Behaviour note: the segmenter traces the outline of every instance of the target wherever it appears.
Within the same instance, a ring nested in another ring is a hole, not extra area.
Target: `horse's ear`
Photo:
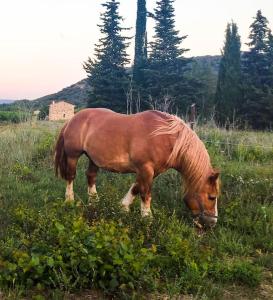
[[[218,170],[213,170],[211,175],[209,176],[209,180],[211,183],[215,183],[219,177],[220,175],[220,171]]]

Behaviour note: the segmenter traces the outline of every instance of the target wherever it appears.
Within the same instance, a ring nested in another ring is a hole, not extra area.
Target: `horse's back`
[[[159,123],[158,120],[166,119],[166,114],[155,111],[147,111],[131,115],[119,114],[107,109],[85,109],[76,114],[69,122],[65,130],[66,140],[66,148],[73,149],[73,153],[81,151],[86,153],[97,165],[103,168],[115,170],[122,172],[131,171],[135,171],[134,167],[135,162],[155,161],[164,156],[166,148],[170,149],[169,139],[162,137],[153,138],[152,133],[156,128]]]
[[[79,131],[84,128],[88,127],[88,131],[92,130],[100,130],[105,129],[108,131],[114,131],[118,134],[120,134],[120,131],[133,131],[143,129],[141,130],[150,129],[155,128],[156,124],[159,119],[166,119],[166,114],[159,111],[147,111],[134,114],[128,115],[117,113],[109,109],[99,108],[88,108],[90,109],[85,109],[77,113],[70,121],[67,125],[66,131],[70,131],[76,129]]]

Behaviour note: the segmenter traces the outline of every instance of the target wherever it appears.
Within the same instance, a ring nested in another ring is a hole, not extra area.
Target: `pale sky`
[[[32,99],[56,92],[86,77],[82,64],[88,56],[92,56],[94,44],[100,36],[97,26],[102,9],[101,4],[106,0],[0,0],[0,99]],[[262,10],[263,15],[269,20],[271,29],[273,29],[273,0],[176,0],[175,6],[176,10],[176,26],[182,35],[189,35],[182,46],[190,49],[187,56],[211,55],[220,54],[224,39],[224,33],[227,23],[232,20],[237,23],[243,44],[248,41],[249,27],[258,9]],[[125,19],[125,27],[133,27],[129,35],[133,36],[136,14],[136,0],[120,0],[120,13]],[[153,11],[156,0],[147,0],[148,10]],[[148,24],[149,36],[153,35],[152,28],[154,23],[150,20]],[[128,51],[133,57],[133,44]]]

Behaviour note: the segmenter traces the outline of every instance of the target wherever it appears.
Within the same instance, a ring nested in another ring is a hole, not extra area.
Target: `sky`
[[[0,99],[33,99],[56,92],[86,77],[82,64],[89,57],[93,56],[94,44],[98,41],[100,34],[97,25],[100,21],[100,14],[103,10],[101,4],[106,0],[0,0]],[[182,35],[188,35],[182,46],[190,49],[186,56],[215,55],[219,54],[224,42],[224,34],[227,23],[232,20],[238,24],[243,49],[247,49],[244,44],[248,41],[249,27],[258,9],[266,16],[273,31],[273,0],[175,0],[176,16],[176,27]],[[133,37],[136,14],[136,0],[120,0],[120,12],[124,19],[125,27],[133,27],[129,34]],[[149,40],[153,35],[153,21],[149,20],[148,24]],[[148,9],[152,12],[157,0],[147,0]],[[133,42],[128,51],[133,59]]]

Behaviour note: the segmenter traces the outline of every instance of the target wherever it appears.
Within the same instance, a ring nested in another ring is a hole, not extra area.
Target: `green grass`
[[[198,129],[199,134],[205,141],[214,165],[220,168],[222,173],[222,194],[219,202],[219,220],[216,228],[200,236],[193,226],[190,214],[182,201],[180,178],[176,172],[170,171],[156,179],[154,184],[152,207],[154,218],[150,220],[140,218],[140,202],[136,200],[129,214],[122,212],[118,204],[134,180],[134,175],[119,175],[100,171],[98,178],[98,187],[99,198],[88,205],[85,171],[88,162],[84,157],[80,160],[75,185],[76,205],[64,205],[65,182],[55,178],[52,163],[52,150],[61,123],[42,122],[38,124],[1,127],[0,138],[0,289],[7,299],[18,299],[25,297],[36,299],[61,299],[71,293],[81,294],[83,290],[96,291],[127,299],[156,298],[165,297],[174,298],[180,295],[193,295],[198,299],[236,299],[242,297],[249,299],[261,298],[270,299],[272,292],[269,288],[272,284],[273,262],[273,133],[228,131],[203,127]]]

